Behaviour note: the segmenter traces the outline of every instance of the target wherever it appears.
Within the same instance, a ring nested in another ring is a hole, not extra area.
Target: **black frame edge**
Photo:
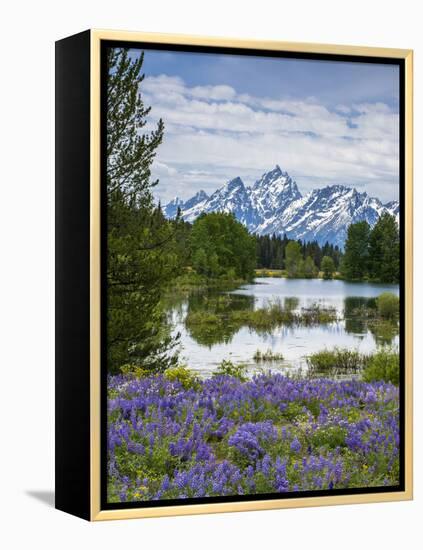
[[[55,419],[55,508],[90,521],[90,247],[90,52],[91,32],[88,30],[56,42],[55,49],[55,164],[55,227],[56,231],[55,260],[56,291],[55,298]]]

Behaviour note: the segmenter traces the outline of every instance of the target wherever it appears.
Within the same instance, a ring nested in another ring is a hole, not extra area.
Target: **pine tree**
[[[361,279],[367,276],[369,264],[369,248],[370,226],[366,221],[362,221],[350,225],[348,229],[347,238],[345,245],[345,251],[342,263],[342,273],[345,278],[350,280]]]
[[[375,280],[386,283],[399,283],[400,253],[399,232],[395,218],[388,213],[383,213],[373,228],[370,235],[369,242],[369,276]]]
[[[164,126],[161,120],[151,132],[143,133],[150,109],[144,106],[140,93],[140,86],[144,78],[142,73],[143,55],[134,60],[129,57],[127,49],[111,48],[108,54],[107,103],[107,169],[106,173],[107,183],[107,345],[108,367],[110,372],[118,372],[122,364],[137,364],[146,369],[161,370],[171,362],[169,351],[174,345],[161,303],[163,289],[177,269],[177,259],[172,248],[174,228],[164,218],[161,208],[154,208],[152,189],[158,182],[151,180],[151,165],[163,137]]]

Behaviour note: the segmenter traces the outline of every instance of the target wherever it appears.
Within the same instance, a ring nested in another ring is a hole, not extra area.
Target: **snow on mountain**
[[[179,208],[185,212],[197,206],[199,207],[199,212],[196,217],[201,213],[201,209],[202,205],[206,202],[209,197],[202,189],[195,195],[185,202],[177,196],[165,206],[163,210],[166,217],[171,219],[175,217]]]
[[[203,203],[208,200],[209,196],[202,190],[200,190],[200,191],[195,194],[197,195],[195,195],[184,203],[184,210],[188,210],[201,203]]]
[[[277,164],[274,170],[264,173],[262,176],[252,187],[250,193],[250,198],[262,223],[282,213],[294,201],[301,198],[301,195],[296,184],[286,172],[282,172]]]
[[[170,218],[176,216],[177,208],[181,208],[183,218],[191,223],[203,212],[230,212],[253,233],[282,235],[286,233],[288,237],[308,241],[317,240],[321,245],[328,241],[343,248],[350,223],[366,220],[372,227],[381,214],[386,211],[395,216],[398,222],[399,214],[399,202],[392,201],[384,205],[376,198],[369,197],[366,193],[359,193],[356,189],[339,185],[335,185],[313,190],[303,197],[294,180],[277,165],[274,169],[265,173],[250,187],[246,187],[240,177],[232,179],[208,197],[202,190],[185,203],[177,198],[170,202],[164,209],[165,215]]]
[[[182,210],[184,206],[184,201],[178,197],[176,197],[166,205],[164,206],[163,211],[165,216],[170,219],[175,218],[176,215],[178,210],[178,206]]]
[[[384,205],[385,209],[392,215],[396,218],[397,223],[399,223],[399,202],[397,201],[390,201]]]
[[[249,191],[245,186],[241,178],[237,177],[229,181],[222,187],[217,190],[206,200],[204,204],[198,204],[187,210],[183,209],[183,218],[187,221],[193,222],[199,214],[203,212],[220,212],[233,213],[238,220],[245,224],[249,228],[255,225],[256,221],[254,216],[255,214],[250,200]]]
[[[366,193],[359,193],[354,189],[339,185],[314,190],[295,203],[283,213],[282,217],[274,221],[273,226],[267,228],[266,232],[279,233],[284,232],[290,237],[307,241],[316,240],[322,245],[327,241],[342,247],[346,239],[348,227],[351,223],[366,220],[372,227],[384,210],[382,203],[377,199],[370,198]]]

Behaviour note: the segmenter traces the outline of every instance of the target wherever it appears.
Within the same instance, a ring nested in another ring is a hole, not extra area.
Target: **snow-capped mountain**
[[[184,210],[188,210],[200,204],[202,204],[209,199],[209,196],[202,190],[198,191],[193,197],[184,203]]]
[[[254,209],[250,197],[249,189],[247,190],[241,178],[237,177],[227,182],[224,186],[213,193],[203,205],[196,205],[192,208],[183,211],[183,217],[188,221],[193,221],[202,212],[222,212],[233,213],[238,220],[245,224],[249,228],[255,226],[257,222]]]
[[[391,215],[393,215],[397,220],[398,222],[399,216],[399,202],[397,201],[390,201],[384,205],[385,207]]]
[[[321,245],[327,241],[342,247],[347,235],[348,226],[359,221],[367,221],[370,226],[374,225],[381,214],[386,209],[378,199],[368,197],[367,193],[359,193],[355,189],[339,185],[314,190],[289,206],[280,218],[272,221],[271,225],[257,228],[259,233],[276,233],[285,232],[289,236],[306,241],[317,240]]]
[[[287,172],[283,172],[277,164],[275,169],[263,174],[261,178],[255,182],[250,191],[250,199],[255,208],[260,219],[260,225],[264,225],[271,220],[282,215],[285,210],[295,201],[301,198],[301,195],[296,184],[288,174]]]
[[[192,209],[199,205],[199,212],[193,219],[198,216],[201,212],[202,205],[208,200],[208,196],[202,189],[195,195],[185,202],[177,196],[165,206],[163,210],[166,217],[171,219],[175,217],[179,207],[184,213]],[[183,218],[186,218],[185,214]]]
[[[166,205],[163,209],[164,214],[166,217],[171,219],[176,217],[178,209],[179,208],[183,209],[185,204],[183,200],[177,197],[176,197]]]
[[[246,187],[240,177],[233,179],[217,190],[209,198],[203,190],[185,202],[177,197],[164,208],[165,215],[170,218],[174,217],[179,206],[185,221],[193,222],[202,212],[232,212],[239,221],[246,225],[250,232],[262,235],[273,233],[307,241],[317,240],[321,245],[328,241],[343,248],[350,223],[366,220],[372,227],[383,212],[388,212],[396,217],[397,221],[399,217],[399,202],[392,201],[384,205],[376,198],[371,198],[365,193],[359,193],[356,189],[338,185],[329,186],[314,190],[302,196],[294,180],[277,165],[274,169],[266,173],[250,187]]]

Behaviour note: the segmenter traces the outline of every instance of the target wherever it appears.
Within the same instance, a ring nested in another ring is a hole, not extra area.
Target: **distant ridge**
[[[393,201],[383,204],[379,199],[370,197],[365,192],[359,193],[356,189],[340,185],[334,185],[314,190],[303,196],[300,192],[295,181],[277,165],[274,169],[264,173],[251,187],[246,187],[240,177],[233,178],[209,196],[204,191],[200,191],[194,196],[185,202],[177,197],[164,207],[165,217],[175,218],[179,207],[184,220],[192,222],[203,212],[230,212],[252,232],[261,235],[269,234],[286,235],[290,238],[312,241],[316,239],[322,246],[326,241],[343,248],[347,233],[348,226],[352,223],[366,220],[372,227],[383,212],[389,212],[399,221],[399,201]]]

